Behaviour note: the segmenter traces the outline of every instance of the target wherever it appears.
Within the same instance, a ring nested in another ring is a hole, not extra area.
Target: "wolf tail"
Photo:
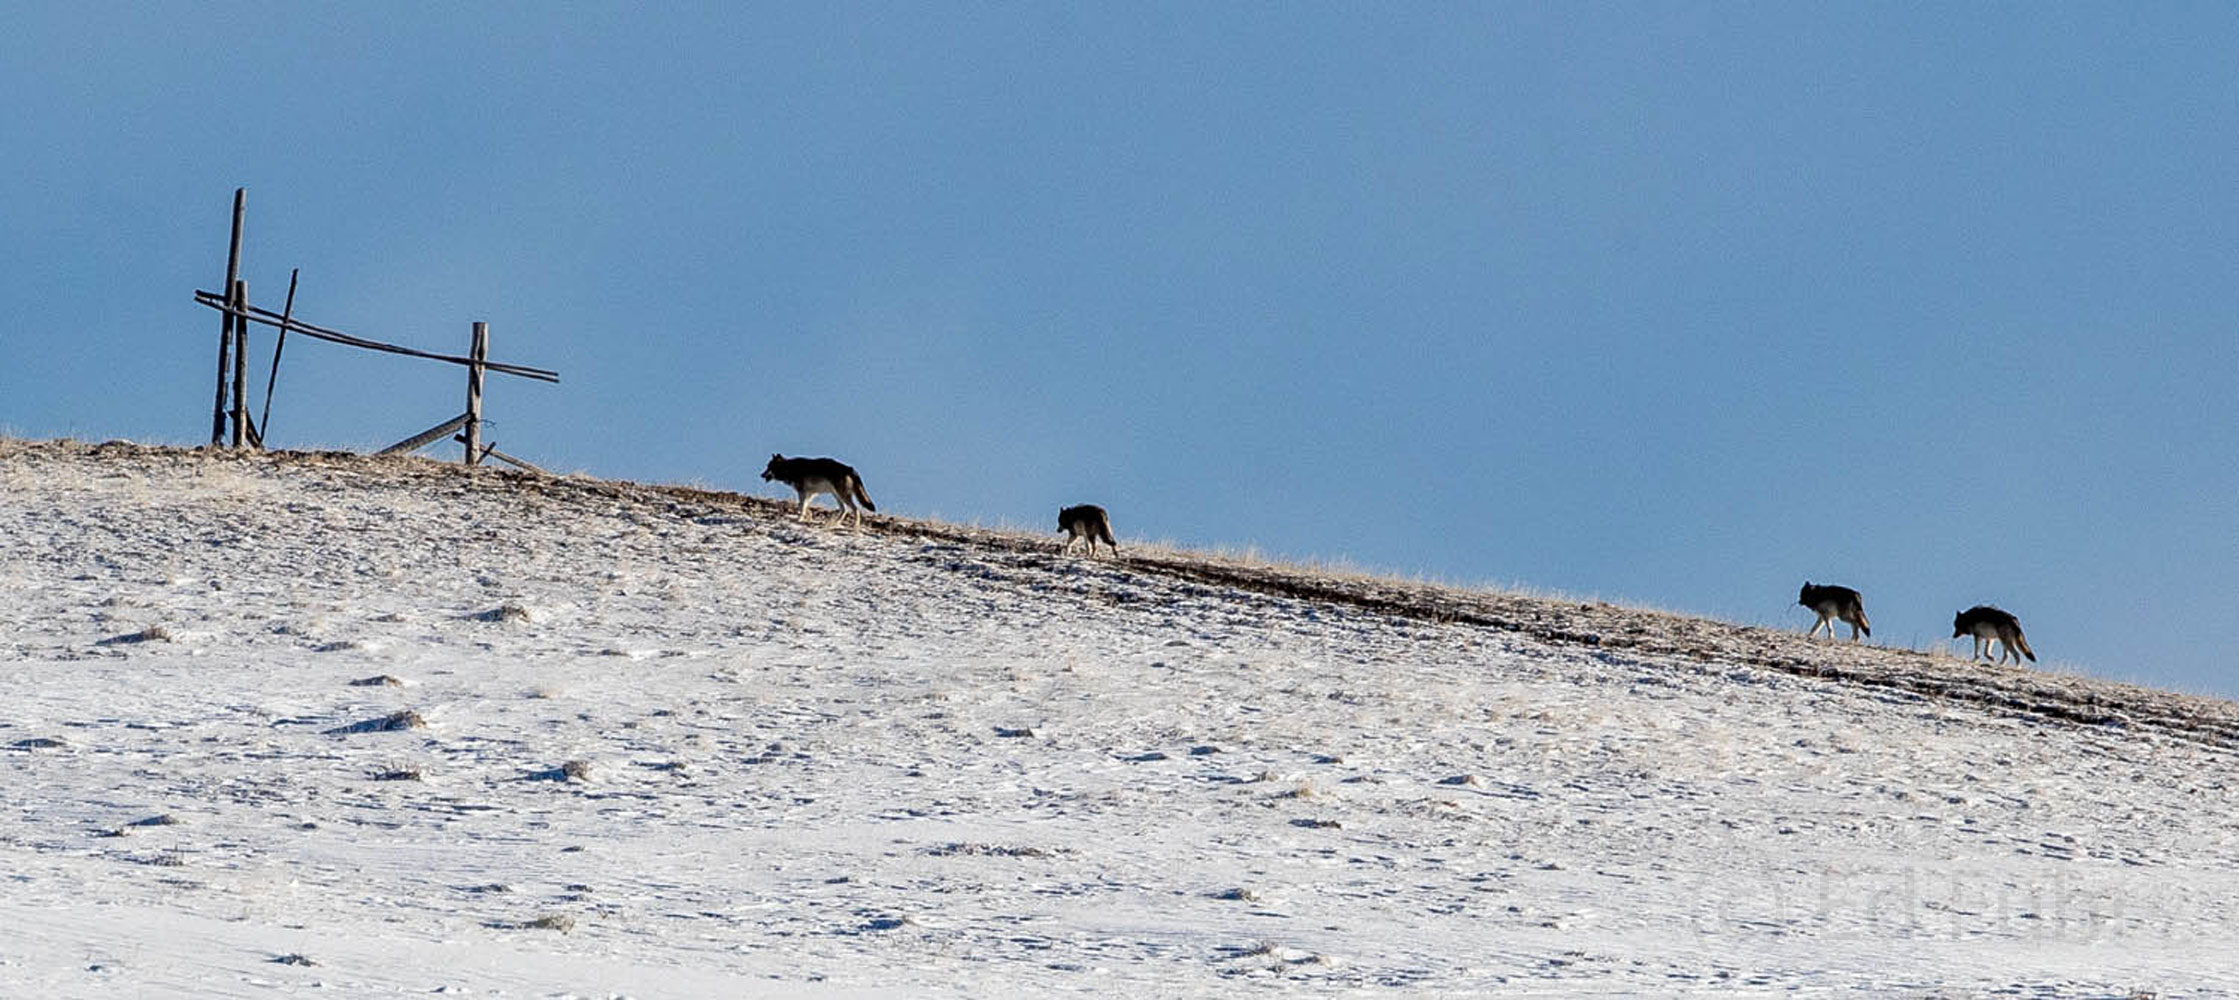
[[[865,491],[860,477],[851,476],[848,486],[852,491],[854,497],[865,509],[873,512],[877,509]]]
[[[1108,518],[1099,518],[1096,525],[1096,529],[1100,536],[1103,543],[1109,546],[1116,554],[1117,546]]]
[[[2017,628],[2012,635],[2013,644],[2032,664],[2037,660],[2023,633]]]
[[[1856,608],[1857,618],[1857,623],[1862,634],[1867,637],[1871,637],[1871,626],[1862,604]]]

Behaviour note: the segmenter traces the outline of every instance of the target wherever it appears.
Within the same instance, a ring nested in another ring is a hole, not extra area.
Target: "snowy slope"
[[[171,448],[0,441],[0,997],[351,995],[872,997],[1046,995],[1209,997],[1256,993],[1499,994],[2239,995],[2239,714],[2230,703],[1640,611],[1261,567],[1167,552],[1092,562],[1028,537],[874,516],[861,534],[796,524],[783,505],[728,494],[335,455],[208,455]]]

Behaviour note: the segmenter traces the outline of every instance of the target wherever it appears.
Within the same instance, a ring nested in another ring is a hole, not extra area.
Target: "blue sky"
[[[2239,632],[2235,379],[2239,365],[2239,8],[2228,4],[520,5],[129,4],[19,4],[0,17],[0,293],[0,428],[17,435],[198,443],[207,433],[217,320],[189,295],[221,284],[232,189],[249,188],[245,278],[273,309],[300,267],[299,315],[361,336],[461,352],[472,320],[491,323],[494,358],[562,370],[562,385],[493,380],[488,439],[554,469],[775,493],[755,477],[770,452],[836,456],[859,467],[882,511],[1041,528],[1065,502],[1102,502],[1127,536],[1329,559],[1467,584],[1513,584],[1803,628],[1793,594],[1805,578],[1864,589],[1880,640],[1918,646],[1944,639],[1953,611],[1983,601],[2017,612],[2048,663],[2164,686],[2239,695],[2225,638]],[[459,410],[456,369],[299,341],[289,344],[270,427],[275,446],[379,447]]]

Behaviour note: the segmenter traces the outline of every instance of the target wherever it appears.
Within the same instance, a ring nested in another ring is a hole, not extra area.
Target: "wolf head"
[[[1804,603],[1808,601],[1813,589],[1813,584],[1807,580],[1803,584],[1799,592],[1799,603]]]
[[[770,481],[776,478],[779,464],[785,460],[782,454],[773,453],[770,461],[761,474],[761,480]]]
[[[1977,605],[1955,615],[1953,638],[1965,636],[1972,632],[1974,628],[1981,624],[2000,625],[2012,617],[2000,609],[1986,605]]]

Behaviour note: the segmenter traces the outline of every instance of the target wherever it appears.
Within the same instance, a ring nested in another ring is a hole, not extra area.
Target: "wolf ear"
[[[779,453],[773,453],[771,457],[772,461],[780,461],[784,457]]]

